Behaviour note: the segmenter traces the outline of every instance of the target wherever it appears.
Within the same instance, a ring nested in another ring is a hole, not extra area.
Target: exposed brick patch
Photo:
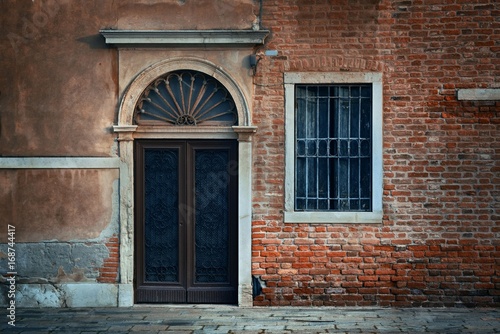
[[[118,282],[119,274],[119,241],[118,236],[114,235],[109,238],[105,244],[109,251],[109,256],[104,261],[103,265],[99,269],[99,276],[97,279],[98,282],[105,283],[114,283]]]

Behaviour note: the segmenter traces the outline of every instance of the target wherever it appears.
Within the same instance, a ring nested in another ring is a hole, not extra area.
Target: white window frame
[[[383,98],[382,73],[375,72],[363,73],[328,72],[328,73],[290,72],[284,74],[285,92],[285,200],[284,223],[381,223],[383,215],[382,201],[383,193]],[[295,104],[295,85],[300,84],[343,84],[359,84],[372,83],[372,89],[372,207],[372,211],[368,212],[308,211],[295,211]]]

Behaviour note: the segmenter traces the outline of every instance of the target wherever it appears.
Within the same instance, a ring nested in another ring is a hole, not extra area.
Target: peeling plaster
[[[19,283],[50,283],[73,282],[95,282],[99,275],[99,269],[103,264],[105,259],[109,257],[109,251],[105,244],[91,243],[18,243],[16,246],[16,262],[18,275],[17,279]],[[5,255],[7,251],[7,244],[0,244],[0,268],[7,268],[7,261]],[[5,282],[5,278],[0,275],[0,282]]]
[[[60,307],[65,306],[65,293],[53,285],[47,284],[37,284],[33,285],[17,285],[16,302],[18,305],[21,304],[25,307]]]

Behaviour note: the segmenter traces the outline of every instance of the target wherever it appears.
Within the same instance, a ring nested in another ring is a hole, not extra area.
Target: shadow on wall
[[[88,45],[90,49],[112,49],[112,47],[106,44],[105,41],[104,37],[100,34],[94,34],[96,35],[91,35],[80,38],[77,39],[77,41]]]

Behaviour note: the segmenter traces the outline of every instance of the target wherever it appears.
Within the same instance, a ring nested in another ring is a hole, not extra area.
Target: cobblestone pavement
[[[405,309],[383,308],[313,308],[269,307],[241,308],[229,306],[137,306],[129,308],[114,308],[58,309],[54,308],[36,309],[16,309],[15,327],[8,325],[9,319],[5,317],[0,329],[0,333],[21,333],[25,334],[58,333],[85,334],[114,333],[245,333],[366,333],[500,333],[500,309],[430,308],[411,308]]]

